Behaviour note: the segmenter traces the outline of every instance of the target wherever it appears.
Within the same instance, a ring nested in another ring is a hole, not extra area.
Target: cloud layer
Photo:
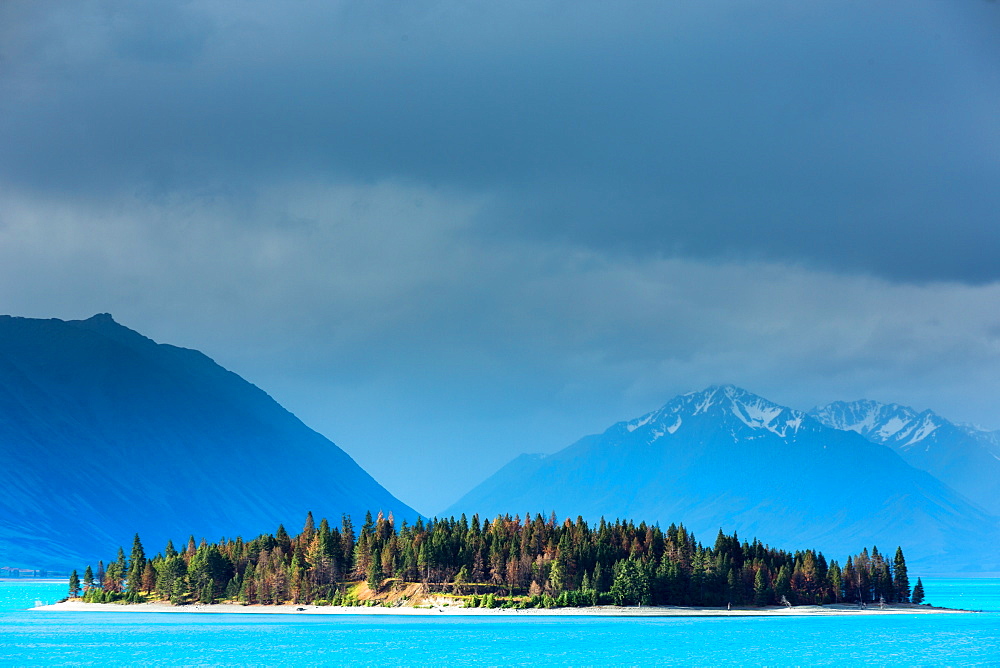
[[[710,382],[733,382],[796,407],[863,396],[936,408],[949,417],[1000,426],[992,417],[998,394],[1000,207],[1000,34],[995,3],[840,4],[758,3],[481,3],[299,3],[268,9],[241,3],[4,3],[0,13],[0,311],[23,315],[72,318],[103,311],[157,339],[199,348],[268,390],[313,426],[338,441],[391,490],[427,513],[441,507],[520,450],[550,450]],[[422,482],[445,466],[460,480],[434,487]]]

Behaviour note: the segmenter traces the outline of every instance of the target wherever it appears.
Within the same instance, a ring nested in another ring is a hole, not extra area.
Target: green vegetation
[[[919,604],[923,603],[924,597],[924,588],[922,582],[920,578],[918,578],[917,583],[914,587],[912,593],[911,602],[915,604]]]
[[[284,528],[246,542],[242,538],[197,544],[192,536],[181,553],[169,541],[163,552],[148,559],[137,535],[128,559],[122,549],[107,568],[99,562],[96,580],[89,565],[83,579],[84,600],[99,602],[140,602],[144,600],[168,600],[175,604],[237,601],[246,604],[399,605],[438,593],[462,600],[469,607],[552,607],[606,604],[711,606],[839,603],[904,602],[910,600],[908,575],[901,548],[891,561],[874,548],[849,557],[843,567],[812,550],[788,552],[719,532],[713,545],[703,546],[683,525],[666,528],[627,521],[601,522],[592,527],[581,518],[558,523],[555,517],[504,517],[483,521],[476,516],[396,524],[392,516],[372,518],[369,512],[357,537],[350,517],[344,516],[339,528],[332,528],[325,518],[316,526],[310,512],[301,533],[292,538]],[[919,578],[912,597],[915,603],[922,601],[923,588]]]
[[[71,574],[69,580],[69,597],[78,597],[80,593],[81,588],[81,584],[76,570],[74,569]]]

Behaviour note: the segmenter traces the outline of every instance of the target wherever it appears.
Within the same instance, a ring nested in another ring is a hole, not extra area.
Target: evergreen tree
[[[560,559],[557,559],[553,561],[549,577],[549,587],[554,595],[566,589],[566,577],[565,570]]]
[[[894,560],[893,571],[894,588],[897,600],[904,603],[909,601],[909,596],[910,588],[907,569],[904,556],[900,546],[897,549]]]
[[[366,577],[369,588],[376,592],[380,588],[383,577],[381,566],[381,556],[376,548],[374,556],[368,560]]]
[[[199,596],[200,602],[208,605],[215,603],[214,581],[208,580],[203,586]]]
[[[346,514],[342,516],[342,526],[340,534],[340,544],[342,569],[344,573],[350,573],[355,567],[353,560],[355,537],[352,520],[350,516]]]
[[[105,591],[120,593],[124,590],[124,580],[125,574],[121,562],[116,560],[110,563],[105,573],[102,585]]]
[[[592,581],[592,585],[595,590],[600,593],[606,592],[610,589],[607,583],[607,578],[601,562],[597,561],[594,567]]]
[[[890,565],[883,561],[878,565],[878,592],[877,599],[883,597],[888,601],[896,601],[896,593],[894,587],[893,578],[889,566]]]
[[[187,598],[187,586],[186,577],[182,576],[174,580],[170,596],[170,600],[173,605],[181,605],[185,603]]]
[[[135,533],[126,582],[126,587],[129,592],[137,592],[142,586],[142,577],[145,566],[145,554],[138,533]]]
[[[910,598],[911,602],[915,604],[923,604],[925,595],[921,579],[918,576],[917,582],[913,589],[912,594]]]
[[[124,552],[122,547],[119,547],[117,556],[115,564],[117,565],[119,571],[123,577],[127,574],[128,570],[128,563]]]
[[[650,605],[651,594],[649,580],[636,559],[630,558],[618,562],[614,568],[614,580],[611,587],[611,594],[616,605]]]
[[[305,544],[311,543],[315,533],[315,524],[312,512],[309,511],[305,520],[304,525],[299,537]]]
[[[234,576],[227,585],[224,591],[224,598],[229,601],[237,600],[241,589],[238,577]]]
[[[779,601],[784,597],[787,597],[791,592],[791,577],[787,563],[781,566],[775,579],[773,587],[775,599]]]
[[[147,560],[143,569],[141,589],[148,594],[153,592],[156,587],[156,571],[151,560]]]
[[[842,573],[837,562],[833,560],[829,567],[827,576],[829,589],[833,603],[839,603],[843,596],[843,591],[844,587],[843,582]]]
[[[79,578],[76,570],[74,569],[71,573],[69,579],[69,596],[75,598],[79,596],[81,587]]]
[[[848,558],[844,568],[809,549],[792,553],[718,533],[712,546],[703,546],[682,526],[673,525],[665,532],[655,525],[618,520],[590,527],[580,518],[557,523],[542,516],[498,516],[493,520],[441,518],[397,526],[391,516],[373,520],[369,513],[356,543],[349,516],[343,517],[342,531],[332,530],[324,518],[316,529],[308,515],[301,534],[292,538],[280,525],[274,535],[263,535],[246,542],[239,538],[194,546],[193,537],[180,555],[169,542],[164,555],[146,559],[137,535],[130,561],[121,550],[105,573],[103,561],[99,563],[99,586],[88,566],[82,583],[88,600],[139,602],[140,590],[180,604],[190,601],[214,602],[221,597],[246,603],[275,604],[344,598],[352,578],[365,578],[371,591],[378,591],[388,576],[410,581],[423,580],[427,593],[448,592],[461,593],[470,586],[492,583],[481,605],[579,606],[599,603],[677,605],[771,604],[786,597],[794,603],[823,603],[883,596],[891,600],[905,597],[906,571],[901,549],[891,563],[875,549]],[[353,560],[356,571],[345,570]]]
[[[141,566],[144,562],[145,558],[144,550],[138,533],[135,533],[130,558],[130,563],[133,568],[138,564]]]
[[[754,604],[758,606],[763,606],[768,604],[770,596],[769,581],[762,565],[756,572],[754,579]]]
[[[164,552],[164,556],[169,559],[170,558],[179,555],[175,548],[173,544],[172,540],[168,540],[167,544],[166,544]]]
[[[96,586],[96,583],[93,571],[90,565],[88,565],[85,570],[83,582],[84,592]]]

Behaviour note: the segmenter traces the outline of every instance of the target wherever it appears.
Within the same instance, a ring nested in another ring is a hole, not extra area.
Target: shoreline
[[[601,606],[574,608],[530,608],[526,609],[494,608],[467,608],[456,605],[432,605],[424,607],[391,607],[290,605],[193,604],[178,606],[162,603],[121,604],[113,603],[85,603],[78,601],[67,601],[58,603],[30,608],[31,611],[55,612],[122,612],[155,613],[332,615],[473,616],[512,616],[517,617],[548,616],[641,617],[763,617],[904,615],[909,614],[974,614],[975,611],[908,604],[902,605],[888,605],[882,611],[876,606],[860,610],[856,605],[840,604],[761,608],[745,607],[732,609],[671,606],[639,606],[635,607]]]

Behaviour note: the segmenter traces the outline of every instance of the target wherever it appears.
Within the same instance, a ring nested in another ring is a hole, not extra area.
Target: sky
[[[86,0],[70,3],[6,0],[0,4],[0,313],[78,320],[103,311],[155,340],[198,349],[257,385],[345,450],[399,498],[425,513],[437,513],[520,452],[554,452],[582,437],[657,408],[679,393],[731,382],[795,409],[862,397],[932,409],[953,420],[1000,429],[1000,4],[983,0],[846,1],[452,2]]]

